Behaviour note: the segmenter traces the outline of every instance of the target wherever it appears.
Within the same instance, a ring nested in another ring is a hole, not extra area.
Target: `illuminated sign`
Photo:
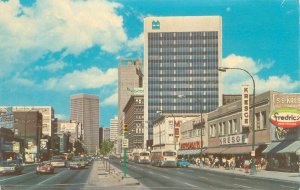
[[[242,85],[242,90],[243,88],[242,95],[242,126],[246,126],[249,127],[249,116],[250,108],[249,101],[250,103],[249,96],[249,86],[247,85]]]
[[[271,123],[279,127],[284,128],[292,128],[300,126],[300,110],[299,110],[295,108],[286,107],[284,108],[279,108],[271,112],[270,117],[270,119]]]

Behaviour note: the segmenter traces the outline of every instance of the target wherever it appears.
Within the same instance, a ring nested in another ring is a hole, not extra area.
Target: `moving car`
[[[53,167],[49,161],[47,161],[40,163],[36,168],[36,174],[44,173],[48,173],[53,174],[54,172],[54,165]]]
[[[66,161],[63,155],[58,155],[60,156],[53,156],[50,161],[51,165],[54,167],[66,167]]]
[[[84,158],[80,157],[73,157],[71,161],[69,163],[69,169],[84,169],[86,165],[86,160],[85,162]]]
[[[21,163],[17,160],[9,160],[5,161],[1,161],[0,164],[0,174],[21,174],[23,169],[24,169],[24,168]]]
[[[181,159],[182,160],[177,160],[177,167],[186,167],[187,168],[190,164],[187,160]]]

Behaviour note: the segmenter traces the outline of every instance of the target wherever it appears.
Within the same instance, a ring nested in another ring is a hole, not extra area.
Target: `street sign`
[[[251,156],[255,157],[253,156],[255,156],[255,151],[251,151]]]
[[[122,143],[122,147],[124,148],[128,148],[128,139],[127,138],[123,138]]]

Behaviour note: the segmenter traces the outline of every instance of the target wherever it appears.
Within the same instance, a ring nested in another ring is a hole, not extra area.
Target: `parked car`
[[[181,159],[182,160],[177,160],[177,167],[186,167],[187,168],[190,164],[187,160]]]
[[[86,162],[83,157],[73,157],[71,161],[69,163],[69,168],[72,169],[84,169],[86,165]]]
[[[47,173],[53,174],[54,172],[54,166],[52,165],[51,164],[49,161],[47,161],[40,163],[36,168],[36,174]]]
[[[1,161],[0,164],[0,174],[4,174],[2,175],[9,174],[21,174],[23,169],[24,169],[24,168],[21,163],[17,160],[8,160],[6,161]]]

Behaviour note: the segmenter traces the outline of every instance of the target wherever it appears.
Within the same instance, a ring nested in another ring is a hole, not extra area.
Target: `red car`
[[[47,173],[53,174],[54,172],[54,168],[51,164],[50,162],[43,162],[39,164],[36,169],[36,174]]]

